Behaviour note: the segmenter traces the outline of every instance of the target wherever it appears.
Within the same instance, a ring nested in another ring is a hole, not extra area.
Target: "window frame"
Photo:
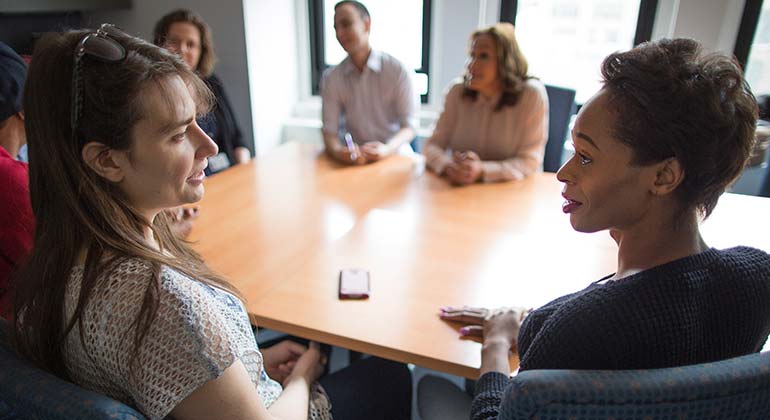
[[[323,8],[324,0],[308,0],[309,31],[311,60],[311,95],[320,95],[320,84],[323,73],[330,66],[325,63],[324,13]],[[431,88],[430,65],[432,0],[423,0],[422,45],[422,58],[421,67],[413,70],[427,75],[427,89],[426,94],[421,95],[421,103],[427,103]]]
[[[763,4],[763,0],[745,0],[744,8],[738,33],[734,47],[733,53],[743,69],[745,69],[751,50],[759,21],[760,14]]]

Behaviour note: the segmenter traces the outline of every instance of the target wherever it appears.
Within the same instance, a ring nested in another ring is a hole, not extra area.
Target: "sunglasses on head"
[[[83,90],[82,75],[83,57],[87,55],[93,58],[106,63],[117,63],[123,61],[126,56],[126,50],[119,42],[115,40],[115,37],[126,37],[128,35],[114,25],[105,23],[101,25],[97,31],[89,33],[83,36],[77,45],[74,54],[72,81],[71,126],[73,139],[75,138],[83,103]]]

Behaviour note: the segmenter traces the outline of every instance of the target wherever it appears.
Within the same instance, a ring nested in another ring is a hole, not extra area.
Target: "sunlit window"
[[[413,80],[416,91],[421,95],[427,95],[428,91],[427,58],[424,60],[423,40],[424,2],[413,0],[367,0],[361,1],[368,9],[372,18],[372,23],[370,33],[370,43],[373,48],[387,53],[395,57],[403,63],[407,68],[414,69]],[[335,66],[347,56],[345,52],[338,43],[333,26],[334,18],[334,6],[339,0],[323,0],[324,66]]]
[[[600,63],[611,52],[627,50],[633,47],[639,12],[640,0],[519,0],[516,15],[516,34],[523,52],[529,61],[530,73],[541,79],[544,83],[576,89],[576,102],[583,103],[600,88]]]
[[[770,94],[770,1],[764,1],[757,25],[746,66],[746,78],[750,85],[755,96],[766,94]]]

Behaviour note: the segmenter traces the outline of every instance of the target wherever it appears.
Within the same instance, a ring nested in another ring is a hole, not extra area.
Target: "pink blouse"
[[[457,83],[451,87],[446,96],[444,109],[437,122],[432,135],[426,142],[423,151],[426,157],[427,166],[436,173],[441,174],[446,166],[452,162],[451,151],[473,151],[479,155],[482,161],[483,182],[492,182],[522,179],[541,168],[545,146],[548,135],[548,99],[544,85],[536,79],[530,79],[525,82],[524,88],[517,104],[513,106],[504,106],[499,111],[494,109],[500,96],[486,98],[479,94],[475,100],[462,96],[463,84]]]

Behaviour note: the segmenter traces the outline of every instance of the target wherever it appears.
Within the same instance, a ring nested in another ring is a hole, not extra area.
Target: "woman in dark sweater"
[[[154,43],[166,48],[182,57],[189,67],[200,75],[214,94],[216,101],[210,113],[198,119],[198,124],[217,145],[220,153],[210,158],[206,174],[216,173],[235,164],[248,162],[250,158],[250,151],[245,145],[232,108],[224,90],[223,84],[213,72],[217,60],[210,28],[199,14],[180,8],[165,15],[157,23],[154,32]]]
[[[572,132],[576,154],[559,170],[557,177],[564,185],[564,210],[575,230],[585,232],[608,230],[618,245],[618,271],[577,292],[557,299],[532,312],[517,307],[491,311],[480,308],[443,308],[441,318],[469,323],[460,333],[483,335],[481,376],[476,386],[471,415],[473,419],[498,418],[498,409],[509,379],[508,351],[518,347],[521,369],[627,369],[660,368],[714,361],[760,351],[770,332],[770,254],[744,246],[725,250],[710,249],[699,233],[699,222],[710,215],[723,191],[739,176],[751,151],[758,107],[737,63],[723,55],[703,55],[697,41],[678,39],[646,43],[629,51],[608,56],[602,66],[603,88],[582,107]]]

